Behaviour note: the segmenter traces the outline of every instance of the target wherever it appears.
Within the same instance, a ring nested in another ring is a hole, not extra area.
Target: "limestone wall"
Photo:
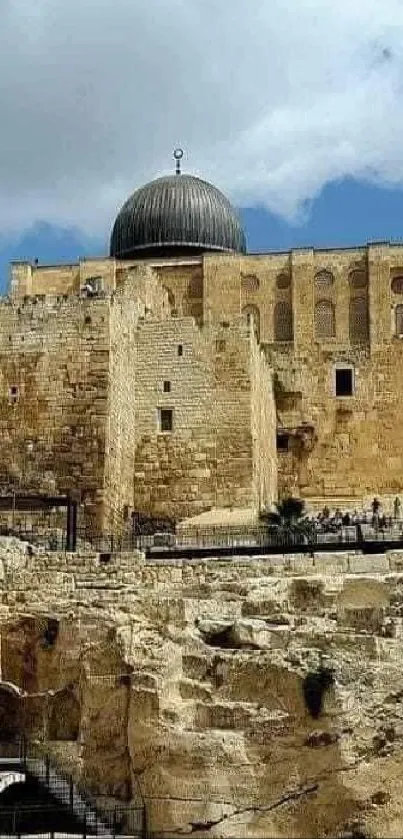
[[[138,437],[135,459],[134,505],[138,510],[184,518],[215,506],[243,507],[256,504],[259,486],[263,494],[273,494],[275,490],[275,476],[273,472],[273,441],[274,429],[269,374],[263,389],[265,361],[257,353],[253,359],[248,329],[242,321],[225,326],[200,329],[192,318],[174,318],[164,323],[151,319],[140,326],[138,335],[136,420]],[[170,409],[173,413],[173,432],[163,433],[159,430],[159,409]],[[268,456],[268,465],[263,465],[255,486],[254,465],[258,457],[258,449]],[[251,430],[253,421],[257,431]],[[168,389],[164,393],[164,381]]]
[[[279,490],[334,503],[347,499],[359,506],[368,495],[391,495],[403,492],[403,442],[400,418],[403,343],[396,333],[400,315],[403,325],[403,246],[376,244],[360,248],[314,250],[309,248],[280,253],[246,255],[206,254],[201,257],[120,262],[112,259],[84,260],[72,266],[33,266],[26,263],[13,264],[11,294],[18,308],[32,305],[23,298],[48,293],[69,298],[63,302],[84,316],[89,301],[73,302],[86,279],[101,275],[107,294],[129,282],[141,298],[146,310],[138,332],[140,359],[138,373],[142,391],[138,398],[138,436],[135,442],[136,477],[133,503],[148,512],[169,512],[181,516],[193,515],[210,506],[254,504],[260,495],[275,495],[275,454],[272,449],[271,431],[265,436],[262,425],[273,428],[274,410],[260,402],[259,390],[265,394],[265,367],[246,384],[246,352],[240,319],[251,315],[275,381],[277,424],[289,441],[278,454]],[[119,324],[116,317],[114,342],[121,361],[111,361],[117,401],[123,398],[124,386],[118,382],[126,373],[132,389],[135,385],[133,370],[125,368],[123,346],[134,356],[136,350],[118,339]],[[177,436],[156,435],[157,410],[171,402],[176,411]],[[4,370],[9,369],[14,351],[14,324],[20,316],[4,304],[3,328],[8,357]],[[178,323],[158,328],[157,321],[166,318],[167,310],[159,307],[153,286],[158,280],[167,288],[169,307]],[[337,397],[335,393],[336,369],[352,369],[353,395]],[[111,505],[116,512],[118,464],[124,457],[111,453]],[[16,330],[21,344],[34,347],[29,317]],[[148,266],[148,279],[142,287],[133,266]],[[117,407],[109,431],[120,440],[117,416],[125,413]],[[6,459],[19,459],[18,446],[5,452]],[[183,336],[185,354],[180,360],[175,354]],[[173,390],[163,393],[163,380],[172,380]],[[248,408],[247,386],[256,394]],[[253,470],[255,486],[251,492],[248,476]],[[202,336],[190,316],[207,330]],[[73,345],[67,324],[67,346]],[[129,505],[132,491],[123,491]],[[65,364],[60,337],[61,367]],[[194,406],[190,406],[192,391],[196,396]],[[30,413],[37,414],[41,399]],[[97,370],[103,365],[98,354]]]
[[[60,762],[97,793],[121,800],[128,794],[136,804],[140,784],[151,837],[179,836],[307,838],[329,836],[401,836],[403,817],[401,798],[402,745],[403,553],[367,557],[356,554],[248,558],[224,560],[146,562],[140,553],[112,555],[108,562],[93,553],[49,554],[0,538],[0,625],[1,647],[0,725],[19,726],[38,739],[51,739],[50,748]],[[321,708],[313,713],[308,687],[323,665],[332,671],[332,684],[323,692]],[[3,681],[14,684],[13,700],[4,701]]]
[[[251,354],[252,376],[251,410],[254,472],[254,482],[256,497],[255,508],[260,510],[273,504],[277,499],[277,488],[278,463],[276,447],[276,434],[277,422],[273,372],[269,369],[265,356],[251,329]]]
[[[104,290],[111,291],[116,287],[116,260],[102,257],[97,259],[85,259],[73,264],[38,265],[25,262],[15,262],[11,264],[10,290],[14,301],[22,300],[24,296],[59,295],[78,295],[88,280],[95,277],[101,278]]]
[[[403,492],[403,442],[400,419],[402,364],[401,339],[395,334],[399,305],[403,311],[403,280],[399,287],[399,277],[403,276],[403,246],[379,244],[360,248],[325,250],[302,249],[283,254],[248,255],[244,257],[207,255],[204,259],[204,318],[218,323],[227,315],[235,318],[237,312],[253,313],[268,360],[277,380],[277,411],[279,430],[289,434],[288,449],[279,452],[279,491],[336,502],[348,498],[359,505],[370,494],[386,495]],[[353,393],[350,397],[336,396],[335,381],[337,367],[352,369]]]
[[[118,533],[134,506],[134,486],[133,482],[136,447],[141,434],[138,411],[142,400],[142,383],[137,374],[139,355],[138,333],[152,316],[162,326],[170,316],[170,309],[166,295],[152,271],[143,266],[130,270],[125,282],[120,285],[111,302],[110,316],[109,376],[107,437],[106,441],[105,502],[103,524],[104,531]]]
[[[74,298],[59,302],[55,298],[45,303],[23,303],[14,307],[2,302],[0,306],[0,421],[3,443],[0,455],[0,470],[3,489],[22,491],[27,490],[52,494],[75,490],[79,493],[95,493],[103,484],[105,428],[108,382],[108,302],[100,300],[91,304]]]

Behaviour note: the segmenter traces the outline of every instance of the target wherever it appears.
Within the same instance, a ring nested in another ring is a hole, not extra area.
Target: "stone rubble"
[[[95,553],[55,554],[5,538],[0,539],[0,578],[1,680],[22,688],[23,698],[15,697],[16,719],[33,738],[50,738],[53,752],[94,792],[121,801],[129,790],[134,804],[144,798],[150,834],[154,837],[280,837],[399,837],[403,831],[403,806],[400,787],[403,764],[403,575],[399,550],[376,556],[349,554],[192,561],[146,561],[141,553],[114,554],[106,564]],[[308,686],[316,683],[324,669],[333,673],[333,683],[324,691],[322,711],[315,717],[308,703]],[[0,724],[12,711],[13,703],[4,705],[0,689]],[[48,628],[57,625],[53,641]]]

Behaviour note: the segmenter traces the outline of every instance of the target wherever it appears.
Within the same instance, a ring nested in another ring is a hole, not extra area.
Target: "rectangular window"
[[[166,393],[170,393],[171,391],[171,382],[167,380],[166,379],[163,383],[163,392]]]
[[[17,386],[10,386],[9,389],[9,401],[12,403],[16,403],[19,399],[19,387]]]
[[[183,345],[181,344],[179,344],[177,350],[178,356],[183,356]]]
[[[335,389],[337,397],[347,397],[353,395],[354,382],[353,381],[353,370],[350,368],[338,368],[335,372]]]
[[[173,409],[160,408],[159,411],[159,430],[162,432],[171,432],[173,429]]]
[[[289,435],[285,433],[279,432],[276,439],[277,445],[277,451],[282,452],[287,452],[289,449]]]

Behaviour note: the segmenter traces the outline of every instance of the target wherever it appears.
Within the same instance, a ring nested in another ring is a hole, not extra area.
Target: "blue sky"
[[[184,148],[183,169],[216,184],[243,213],[250,250],[286,249],[304,245],[333,247],[401,236],[403,180],[403,0],[235,0],[96,0],[1,0],[0,7],[0,285],[4,290],[7,262],[14,257],[59,262],[106,251],[110,226],[124,200],[140,185],[174,169],[172,149]]]
[[[241,214],[247,234],[249,251],[287,250],[294,247],[334,247],[364,244],[370,241],[403,241],[403,190],[383,188],[346,178],[324,187],[318,198],[309,203],[305,208],[306,218],[303,223],[291,223],[261,207],[241,209]],[[89,236],[71,228],[59,228],[49,221],[38,223],[21,236],[0,239],[0,286],[3,292],[7,288],[9,262],[13,259],[26,259],[49,263],[77,260],[81,256],[90,256],[108,253],[108,236]]]

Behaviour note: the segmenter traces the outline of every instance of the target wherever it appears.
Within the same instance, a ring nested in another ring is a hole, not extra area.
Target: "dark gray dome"
[[[158,255],[210,251],[246,253],[245,235],[237,215],[227,198],[214,186],[194,176],[180,174],[159,178],[138,189],[124,204],[115,221],[111,237],[110,255],[122,259],[145,255]]]

